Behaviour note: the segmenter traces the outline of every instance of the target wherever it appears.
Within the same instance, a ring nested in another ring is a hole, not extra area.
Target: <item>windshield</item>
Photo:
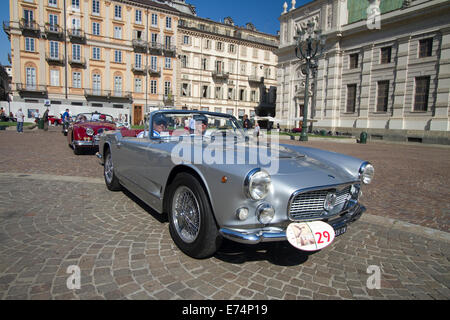
[[[80,113],[82,114],[78,114],[76,118],[76,122],[106,122],[113,123],[114,121],[113,117],[109,115],[98,113]]]
[[[232,116],[224,114],[201,112],[191,111],[193,112],[172,112],[164,111],[162,112],[153,112],[150,117],[152,122],[147,121],[146,128],[150,128],[152,138],[167,138],[185,136],[212,137],[217,136],[226,137],[235,136],[242,139],[245,135],[238,121]]]

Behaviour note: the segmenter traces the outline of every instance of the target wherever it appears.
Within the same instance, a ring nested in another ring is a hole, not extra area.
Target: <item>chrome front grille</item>
[[[323,218],[339,213],[344,206],[347,200],[351,198],[351,186],[347,186],[341,190],[331,189],[311,191],[297,194],[293,196],[289,205],[289,218],[293,220],[311,220]],[[324,204],[326,197],[329,192],[336,192],[335,210],[331,212],[326,212],[324,208]]]

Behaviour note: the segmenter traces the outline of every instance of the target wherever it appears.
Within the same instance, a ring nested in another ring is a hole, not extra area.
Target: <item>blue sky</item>
[[[286,0],[188,0],[187,2],[192,4],[197,7],[197,15],[204,18],[209,18],[216,21],[221,21],[228,16],[232,17],[235,23],[240,26],[244,26],[248,22],[252,22],[259,31],[274,34],[279,30],[279,22],[277,18],[280,16],[283,10],[283,4]],[[7,56],[10,51],[10,44],[6,35],[1,26],[0,35],[0,64],[9,64]],[[9,21],[9,0],[0,0],[0,24],[4,21]],[[297,0],[296,8],[311,0]],[[287,0],[289,8],[291,7],[291,1]]]

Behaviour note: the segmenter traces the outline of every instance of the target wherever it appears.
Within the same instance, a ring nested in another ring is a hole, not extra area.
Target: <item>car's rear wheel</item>
[[[112,159],[111,153],[108,149],[105,153],[104,173],[104,177],[107,188],[111,191],[119,191],[122,189],[119,180],[116,176],[114,172],[114,167]]]
[[[181,251],[190,256],[199,259],[208,257],[214,254],[220,246],[222,238],[218,230],[208,198],[202,186],[198,180],[190,174],[184,173],[179,173],[169,187],[168,200],[169,231],[174,241]]]

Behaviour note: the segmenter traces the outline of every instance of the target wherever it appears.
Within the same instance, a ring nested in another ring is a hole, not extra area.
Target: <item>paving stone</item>
[[[379,223],[360,220],[349,227],[348,231],[323,251],[307,255],[294,250],[288,243],[247,246],[227,242],[212,259],[197,260],[187,257],[174,245],[165,222],[161,223],[148,208],[141,206],[128,193],[107,191],[103,181],[102,169],[94,155],[76,157],[67,146],[63,136],[52,132],[17,135],[1,132],[0,140],[10,152],[0,154],[0,263],[0,299],[232,299],[450,299],[449,243],[438,236],[450,231],[448,223],[450,214],[447,185],[450,180],[450,149],[442,147],[383,144],[352,145],[312,141],[304,145],[341,152],[371,161],[377,170],[374,182],[365,188],[362,200],[371,216],[396,220],[387,227]],[[81,289],[72,290],[67,289],[67,268],[72,264],[81,269]],[[370,275],[366,270],[371,264],[381,267],[381,288],[370,290],[365,286]],[[412,232],[406,223],[415,224],[418,232]],[[430,234],[419,234],[425,230]]]

